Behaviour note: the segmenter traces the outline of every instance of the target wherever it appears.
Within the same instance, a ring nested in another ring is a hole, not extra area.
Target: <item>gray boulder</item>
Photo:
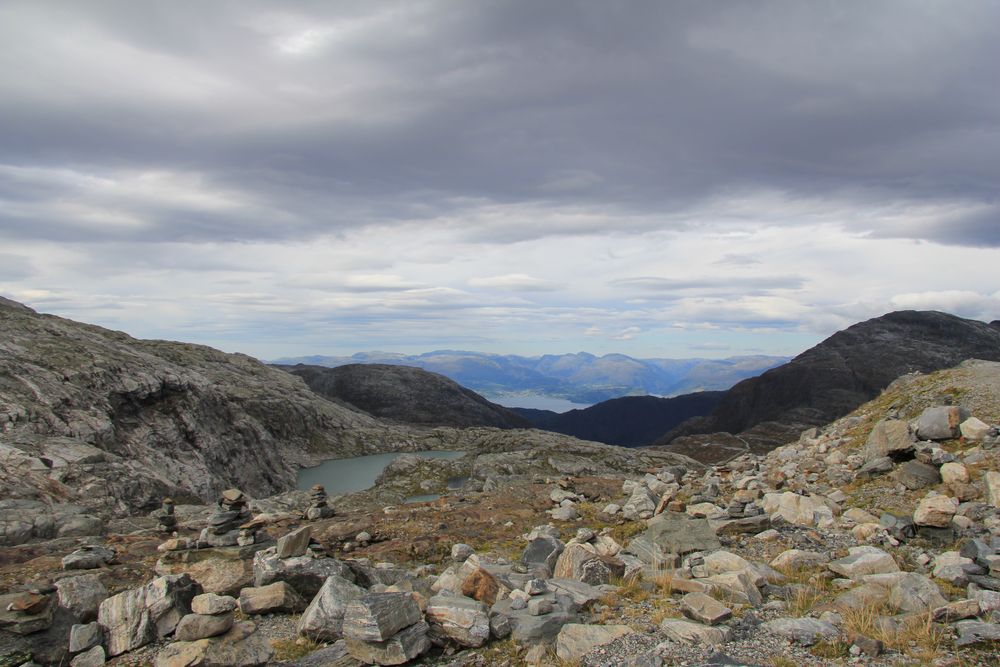
[[[490,636],[490,621],[486,606],[482,603],[469,598],[450,595],[436,595],[429,600],[425,612],[430,629],[429,636],[434,643],[442,643],[449,640],[466,647],[478,647],[483,645]]]
[[[105,566],[114,560],[116,553],[113,549],[105,547],[93,545],[87,545],[73,552],[62,559],[62,566],[64,570],[87,569],[94,569]]]
[[[282,580],[265,586],[244,588],[240,593],[239,606],[244,614],[252,615],[277,612],[286,613],[294,613],[304,610],[307,605],[305,601],[292,586]]]
[[[893,473],[893,477],[898,481],[911,490],[916,490],[937,484],[941,482],[941,475],[936,467],[915,460],[911,460],[903,464]]]
[[[155,667],[264,667],[275,654],[268,638],[258,630],[253,622],[241,622],[233,625],[231,629],[223,635],[192,641],[179,641],[169,644],[158,652],[154,663]]]
[[[327,580],[301,616],[297,627],[299,634],[320,642],[332,641],[341,638],[344,614],[349,603],[365,595],[366,591],[340,576],[332,575]]]
[[[407,663],[423,654],[432,646],[428,636],[429,626],[425,621],[419,621],[395,634],[387,640],[378,642],[347,638],[346,644],[349,655],[365,664],[374,665],[398,665]]]
[[[113,656],[135,649],[173,633],[181,618],[190,612],[190,603],[193,597],[201,592],[199,586],[186,574],[160,577],[140,588],[130,589],[104,600],[99,606],[98,621],[104,631],[108,656]]]
[[[284,559],[301,556],[305,555],[307,549],[310,541],[312,529],[310,525],[306,525],[294,531],[279,538],[275,547],[276,551],[275,554],[277,558]]]
[[[349,602],[345,610],[342,631],[345,638],[367,642],[384,642],[401,630],[420,621],[421,615],[419,607],[410,593],[370,593]]]
[[[597,647],[611,642],[619,637],[636,632],[632,628],[626,625],[589,625],[572,623],[562,626],[556,640],[556,654],[562,661],[573,662],[578,661],[585,655]]]
[[[918,438],[932,441],[953,439],[960,436],[960,424],[971,416],[967,409],[957,406],[937,406],[925,409],[916,422],[916,434]]]
[[[901,420],[882,420],[875,425],[869,435],[863,450],[864,459],[866,463],[888,456],[899,455],[913,450],[915,439],[907,423]]]
[[[555,569],[556,563],[565,548],[564,543],[559,539],[548,536],[540,536],[530,541],[521,556],[521,562],[531,570],[541,570],[545,576],[551,576]]]
[[[660,632],[669,639],[676,642],[689,645],[710,646],[719,646],[730,640],[731,632],[728,627],[711,627],[685,620],[667,619],[660,624]]]
[[[99,624],[95,622],[84,624],[78,624],[71,627],[69,641],[69,651],[72,653],[79,653],[87,650],[101,643],[102,639],[102,632]]]
[[[651,565],[671,564],[677,558],[696,551],[713,551],[721,548],[721,543],[707,519],[692,519],[683,514],[665,511],[649,522],[649,528],[631,541],[626,551],[638,557],[644,562]]]
[[[98,575],[92,574],[82,575],[64,578],[56,582],[58,601],[59,605],[72,613],[81,621],[87,622],[96,620],[100,603],[108,597],[108,592]]]
[[[232,611],[216,615],[194,614],[185,615],[179,622],[175,632],[175,640],[180,641],[192,641],[220,635],[229,631],[234,623],[234,615]]]
[[[308,599],[316,595],[329,576],[335,575],[351,581],[356,580],[352,570],[345,563],[333,558],[315,558],[308,556],[302,556],[284,559],[277,557],[276,549],[272,547],[256,553],[253,560],[254,584],[259,587],[280,581],[288,582],[299,593]]]

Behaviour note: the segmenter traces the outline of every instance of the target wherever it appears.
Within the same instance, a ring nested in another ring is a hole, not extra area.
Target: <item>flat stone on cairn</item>
[[[238,544],[246,545],[254,543],[254,530],[249,526],[243,528],[251,519],[250,513],[246,506],[246,496],[239,489],[230,489],[223,491],[218,502],[218,510],[208,518],[208,526],[202,532],[199,541],[211,546],[234,546]]]
[[[331,517],[334,513],[333,509],[328,506],[328,497],[324,487],[319,484],[314,484],[310,490],[310,505],[306,512],[305,518],[309,520],[316,520]]]
[[[168,497],[163,499],[161,507],[151,513],[152,517],[157,519],[157,529],[161,532],[168,533],[172,533],[176,530],[177,524],[177,520],[174,511],[174,500]]]

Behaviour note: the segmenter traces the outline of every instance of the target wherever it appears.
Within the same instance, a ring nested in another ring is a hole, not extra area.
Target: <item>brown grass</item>
[[[939,655],[944,647],[947,640],[946,632],[933,622],[930,612],[913,616],[903,622],[898,632],[887,631],[878,624],[879,617],[892,614],[892,610],[886,601],[868,602],[860,607],[842,610],[844,629],[853,634],[857,634],[882,641],[885,646],[911,656],[929,660]]]
[[[303,638],[296,639],[280,639],[272,640],[271,644],[275,651],[274,659],[281,662],[297,660],[311,653],[320,648],[320,645],[314,641]]]

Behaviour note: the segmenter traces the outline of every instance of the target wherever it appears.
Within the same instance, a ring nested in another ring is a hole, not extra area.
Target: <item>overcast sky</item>
[[[412,352],[451,348],[529,354],[585,350],[648,357],[727,356],[748,353],[796,354],[842,327],[895,309],[937,309],[988,321],[1000,316],[1000,2],[663,2],[422,1],[383,2],[5,1],[0,4],[0,294],[49,312],[147,337],[187,340],[262,357],[381,350]]]

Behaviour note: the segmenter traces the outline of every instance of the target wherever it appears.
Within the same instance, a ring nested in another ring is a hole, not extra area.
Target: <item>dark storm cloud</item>
[[[650,229],[658,212],[681,213],[709,198],[754,188],[843,201],[992,202],[1000,182],[1000,87],[993,85],[1000,48],[993,29],[1000,19],[1000,5],[989,3],[675,3],[401,2],[397,3],[121,2],[77,3],[7,2],[0,10],[0,159],[0,232],[9,236],[72,240],[181,241],[303,238],[368,224],[466,215],[476,204],[604,207],[619,231]],[[979,218],[884,229],[860,221],[851,226],[877,236],[903,236],[947,243],[996,245],[996,228]],[[608,222],[570,218],[540,222],[515,209],[512,220],[471,230],[476,241],[501,242],[555,234],[607,231]],[[142,183],[149,172],[162,174],[162,181]]]

